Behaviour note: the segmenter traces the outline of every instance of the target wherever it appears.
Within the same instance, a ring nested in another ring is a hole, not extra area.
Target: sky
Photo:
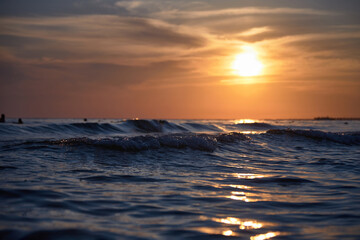
[[[360,1],[356,0],[138,0],[131,1],[119,0],[0,0],[0,112],[10,117],[37,118],[158,118],[168,119],[309,118],[322,116],[341,117],[360,117]],[[240,73],[254,67],[254,60],[261,67],[248,75]]]

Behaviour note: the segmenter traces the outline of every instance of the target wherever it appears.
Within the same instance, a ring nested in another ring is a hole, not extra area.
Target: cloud
[[[118,14],[120,13],[126,15],[127,13],[126,11],[122,11],[113,7],[113,4],[118,0],[60,0],[62,1],[54,0],[34,0],[30,1],[26,0],[2,0],[0,3],[0,16],[15,16],[22,17],[26,16],[30,17],[37,16],[61,16],[78,15],[101,14]]]
[[[144,17],[145,16],[154,18],[156,13],[176,10],[177,9],[181,9],[185,10],[190,9],[194,10],[195,9],[203,9],[208,7],[208,3],[201,1],[188,1],[158,0],[123,0],[115,2],[114,6],[118,9],[125,9],[129,13],[134,16],[140,16]]]
[[[341,80],[345,85],[345,82],[358,81],[360,73],[357,69],[360,69],[360,54],[358,45],[360,38],[360,32],[352,31],[345,32],[334,30],[330,31],[328,27],[327,32],[306,34],[292,35],[271,39],[267,39],[257,43],[257,46],[261,49],[265,49],[268,55],[266,62],[270,65],[269,70],[277,75],[272,78],[289,83],[298,80],[301,82],[309,81],[314,82],[322,81],[323,82],[331,81],[333,79]]]
[[[317,35],[313,34],[308,36],[304,36],[292,39],[285,43],[284,41],[282,45],[308,54],[320,59],[327,59],[331,60],[340,59],[343,61],[360,61],[360,50],[359,46],[360,38],[360,32],[356,33],[340,34],[327,34]],[[349,67],[354,64],[348,64]],[[360,64],[357,64],[359,68]]]
[[[75,17],[19,18],[2,18],[1,20],[5,27],[0,30],[0,44],[19,58],[32,59],[52,58],[53,59],[73,61],[98,60],[110,61],[125,60],[131,63],[131,58],[144,58],[167,56],[171,51],[175,57],[179,52],[181,53],[205,46],[207,41],[204,37],[197,33],[195,33],[185,27],[169,24],[158,20],[142,18],[126,17],[121,17],[109,15],[86,15]]]
[[[0,72],[1,76],[0,83],[10,85],[22,84],[25,82],[40,82],[43,84],[58,84],[71,83],[78,86],[97,85],[100,81],[102,85],[118,87],[123,87],[139,85],[144,82],[163,83],[171,84],[177,82],[179,78],[188,77],[192,69],[185,61],[169,61],[157,62],[146,65],[140,66],[123,65],[106,63],[77,63],[44,61],[40,63],[25,63],[9,61],[0,61]]]
[[[143,2],[141,1],[120,1],[115,3],[115,6],[124,8],[128,10],[132,10],[139,7],[139,6],[143,5]]]
[[[173,18],[182,19],[193,19],[202,18],[223,17],[231,17],[245,15],[263,15],[265,14],[270,15],[278,14],[301,15],[336,15],[336,13],[329,11],[311,9],[303,8],[267,8],[247,7],[242,8],[220,9],[213,10],[193,11],[180,11],[182,10],[165,11],[154,14],[156,16],[167,19],[175,19]]]
[[[258,27],[249,29],[239,34],[241,36],[252,36],[256,35],[261,34],[272,31],[272,29],[267,26],[263,26],[265,27]]]
[[[120,85],[151,83],[166,83],[170,81],[187,83],[201,81],[207,78],[220,80],[234,77],[227,73],[232,58],[244,45],[251,44],[264,50],[260,54],[265,56],[266,63],[271,66],[292,59],[285,72],[288,73],[297,68],[292,62],[305,63],[297,55],[317,58],[317,65],[325,62],[320,58],[340,56],[346,59],[354,58],[351,54],[351,48],[358,49],[355,45],[356,31],[352,24],[346,25],[347,31],[343,30],[335,31],[332,25],[339,16],[330,11],[318,10],[306,8],[261,8],[249,7],[241,8],[196,11],[192,10],[183,10],[154,12],[146,17],[128,17],[112,15],[90,15],[43,17],[2,17],[1,21],[5,27],[0,30],[0,54],[6,53],[8,58],[15,62],[29,65],[18,65],[19,69],[29,75],[29,71],[34,75],[61,76],[65,79],[80,79],[84,83],[86,78],[102,79],[105,84],[115,83],[116,76],[122,79],[127,76],[128,81],[118,81]],[[146,7],[151,3],[142,1],[117,1],[116,5],[129,11]],[[347,48],[340,40],[335,44],[323,44],[323,50],[317,49],[322,40],[328,41],[333,38],[344,39],[353,37],[354,41],[349,41],[351,46]],[[184,66],[174,68],[170,65],[162,65],[170,71],[161,69],[157,63],[181,62]],[[168,20],[166,14],[174,13]],[[337,48],[330,51],[325,50],[332,47]],[[155,75],[156,71],[164,75]],[[339,48],[348,49],[341,52]],[[330,23],[326,20],[331,19]]]
[[[337,24],[346,24],[341,21],[343,17],[341,13],[328,10],[305,8],[292,8],[288,7],[278,8],[245,7],[243,8],[220,9],[195,11],[189,10],[178,10],[157,12],[153,13],[153,17],[159,18],[169,22],[178,23],[180,22],[185,25],[196,27],[212,34],[214,38],[232,40],[242,42],[254,42],[277,38],[292,35],[324,32],[328,31],[329,26]]]

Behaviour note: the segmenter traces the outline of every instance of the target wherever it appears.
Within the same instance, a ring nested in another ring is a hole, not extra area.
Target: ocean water
[[[253,240],[276,239],[360,239],[360,121],[258,120],[116,120],[90,119],[86,122],[78,119],[25,119],[22,125],[16,124],[11,120],[0,125],[0,239],[244,239]]]

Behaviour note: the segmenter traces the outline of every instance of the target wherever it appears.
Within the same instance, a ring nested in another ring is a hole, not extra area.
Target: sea
[[[128,119],[23,119],[24,124],[17,124],[17,119],[9,119],[0,126],[0,239],[22,240],[57,239],[213,239],[245,239],[250,240],[279,239],[360,239],[360,120],[253,120],[249,119],[227,120],[164,120]]]

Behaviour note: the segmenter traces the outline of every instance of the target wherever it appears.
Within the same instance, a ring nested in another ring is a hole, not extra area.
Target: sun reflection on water
[[[225,236],[229,236],[233,235],[233,231],[229,230],[225,230],[227,231],[223,231],[222,234]]]
[[[243,190],[245,191],[233,191],[232,190],[231,195],[226,195],[222,197],[224,197],[230,199],[247,202],[255,202],[266,199],[270,199],[271,195],[271,194],[261,191],[254,191],[254,187],[245,185],[241,185],[231,184],[225,186],[229,187]],[[230,175],[234,177],[235,178],[245,180],[250,180],[259,179],[267,177],[267,175],[254,174],[250,173],[234,173]],[[253,189],[250,191],[246,191],[250,189]]]
[[[205,216],[201,216],[200,219],[205,221],[210,220],[215,222],[224,224],[231,225],[238,227],[239,231],[244,230],[243,234],[254,234],[254,232],[247,230],[255,230],[274,225],[275,224],[260,222],[255,220],[247,219],[243,219],[234,217],[216,218],[209,218]],[[236,231],[234,228],[228,229],[231,227],[221,226],[223,227],[215,228],[205,227],[195,228],[194,230],[209,234],[219,234],[225,236],[240,236],[240,232]],[[251,240],[263,240],[272,238],[276,236],[280,235],[280,232],[267,232],[269,233],[255,235],[253,236],[249,236]]]
[[[240,219],[232,217],[227,217],[229,218],[220,218],[222,219],[215,218],[213,219],[214,221],[228,224],[237,225],[241,223]]]
[[[239,225],[239,229],[243,230],[256,229],[262,228],[265,225],[262,223],[258,222],[254,220],[243,220],[238,218],[232,217],[229,217],[225,218],[214,218],[212,219],[213,221],[227,224],[234,225]]]
[[[255,123],[256,121],[252,119],[237,119],[239,120],[235,120],[234,123],[235,124],[244,124]]]
[[[234,200],[237,200],[246,202],[250,202],[252,201],[245,196],[241,196],[231,195],[232,196],[228,196],[226,197]]]
[[[237,236],[239,235],[235,232],[229,229],[218,229],[207,227],[201,227],[197,228],[194,228],[192,229],[203,233],[214,235],[213,234],[217,235],[230,236]]]
[[[252,179],[263,178],[266,176],[257,174],[240,173],[235,173],[234,176],[241,179]]]
[[[242,185],[229,185],[229,187],[240,189],[251,189],[251,187],[250,186]]]
[[[279,235],[279,233],[277,232],[269,232],[265,234],[261,234],[254,236],[251,237],[250,240],[263,240],[272,238]]]
[[[263,227],[263,224],[261,223],[259,223],[255,221],[244,221],[246,222],[242,222],[239,227],[239,228],[243,230],[254,229],[258,229]]]
[[[241,192],[233,191],[231,193],[234,195],[245,195],[245,192]]]
[[[259,134],[266,133],[266,131],[241,131],[239,132],[246,135],[247,134]]]

